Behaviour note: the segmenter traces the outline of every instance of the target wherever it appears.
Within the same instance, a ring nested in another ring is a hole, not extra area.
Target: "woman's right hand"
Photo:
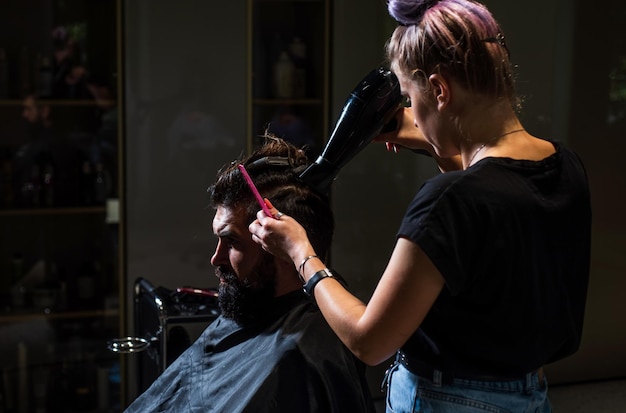
[[[273,216],[269,218],[263,210],[258,211],[256,220],[249,225],[249,230],[254,241],[261,246],[264,250],[285,261],[290,261],[294,263],[306,256],[316,254],[308,238],[306,230],[293,218],[278,211],[266,198],[266,202]]]
[[[392,131],[382,133],[372,140],[375,142],[386,142],[388,150],[396,152],[401,148],[406,148],[415,151],[424,151],[434,158],[440,170],[444,172],[455,170],[461,170],[463,167],[460,154],[449,158],[442,158],[437,155],[432,145],[426,139],[421,131],[415,123],[412,110],[409,106],[399,109],[396,115],[396,119],[398,126]]]

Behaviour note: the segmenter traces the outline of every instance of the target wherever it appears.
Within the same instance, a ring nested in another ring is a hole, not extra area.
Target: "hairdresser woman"
[[[254,239],[268,251],[292,262],[299,271],[307,291],[313,296],[331,327],[347,346],[366,363],[375,365],[396,354],[396,361],[387,374],[387,412],[550,412],[542,366],[575,353],[580,343],[589,270],[591,213],[587,178],[579,158],[560,143],[532,136],[518,120],[509,55],[501,29],[484,5],[468,0],[389,0],[388,11],[399,23],[387,45],[387,57],[411,106],[400,113],[402,126],[398,132],[379,137],[392,145],[428,149],[440,162],[441,172],[418,189],[398,228],[396,246],[370,300],[366,305],[348,292],[312,249],[305,230],[291,217],[279,214],[277,220],[260,212],[250,227]]]

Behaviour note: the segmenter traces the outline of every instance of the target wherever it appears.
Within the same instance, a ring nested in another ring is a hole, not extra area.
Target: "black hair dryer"
[[[384,126],[394,118],[394,114],[400,109],[402,100],[398,79],[390,70],[380,67],[365,76],[351,93],[344,106],[342,112],[328,141],[321,155],[300,175],[300,179],[320,193],[325,194],[329,192],[331,184],[342,167],[376,137],[380,134]]]

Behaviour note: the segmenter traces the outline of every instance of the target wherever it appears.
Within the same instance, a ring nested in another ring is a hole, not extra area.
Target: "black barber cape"
[[[271,316],[253,326],[242,327],[230,320],[220,316],[208,326],[196,342],[177,358],[149,388],[128,407],[125,413],[140,412],[223,412],[227,413],[246,412],[338,412],[375,412],[364,376],[364,367],[337,338],[313,303],[302,292],[298,291],[277,298],[271,312]]]

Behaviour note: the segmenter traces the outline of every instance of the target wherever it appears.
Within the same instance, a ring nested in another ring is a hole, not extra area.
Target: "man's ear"
[[[429,82],[432,95],[437,104],[437,109],[440,111],[445,109],[449,105],[451,97],[451,90],[450,85],[446,79],[442,75],[438,73],[434,73],[429,76]]]
[[[294,267],[293,262],[288,262],[278,257],[274,256],[274,261],[276,266],[275,283],[276,295],[278,296],[293,291],[302,289],[302,283],[299,278],[297,271]]]

